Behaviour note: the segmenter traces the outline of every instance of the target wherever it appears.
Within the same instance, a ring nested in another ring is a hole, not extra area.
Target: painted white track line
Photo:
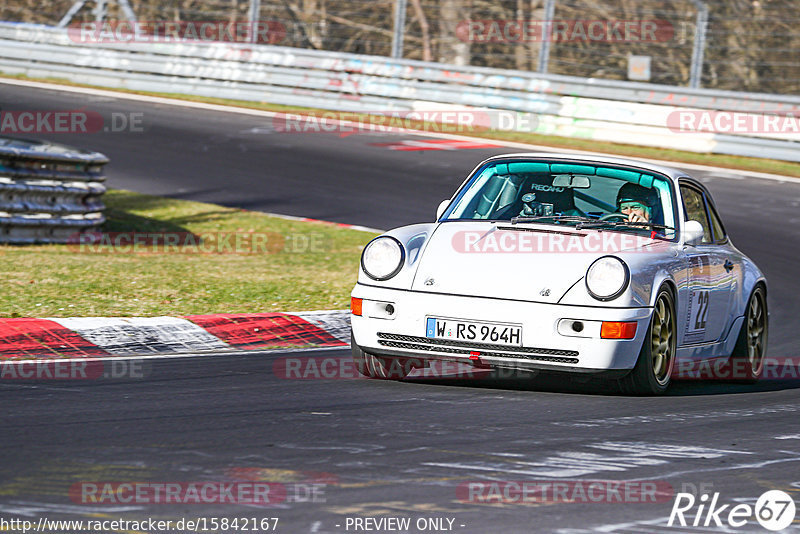
[[[272,118],[284,115],[283,113],[183,100],[178,99],[128,93],[111,90],[61,85],[53,83],[38,82],[0,77],[0,83],[11,85],[114,98],[198,109]],[[593,152],[485,138],[476,138],[486,140],[505,147],[541,151],[588,155],[595,154],[629,158],[665,166],[719,173],[717,177],[728,179],[755,178],[770,180],[785,183],[800,183],[800,178],[790,177],[774,174],[687,163],[636,157],[600,152]],[[422,131],[408,130],[409,134],[435,138],[474,141],[476,137]],[[354,122],[330,120],[343,126],[358,126]],[[301,116],[303,112],[291,112]]]

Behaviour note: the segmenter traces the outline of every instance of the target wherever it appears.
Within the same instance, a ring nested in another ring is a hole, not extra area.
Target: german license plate
[[[459,320],[428,317],[426,323],[426,337],[430,338],[489,343],[516,346],[522,346],[522,327],[517,325]]]

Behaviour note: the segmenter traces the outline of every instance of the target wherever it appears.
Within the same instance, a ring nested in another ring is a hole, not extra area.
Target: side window
[[[704,231],[702,243],[711,243],[711,233],[708,219],[706,214],[705,203],[702,194],[698,191],[692,188],[685,186],[681,186],[680,190],[682,195],[686,214],[686,220],[695,220],[701,223]]]
[[[709,212],[715,240],[717,243],[725,241],[727,237],[724,230],[720,219],[713,206],[708,202],[708,212]]]

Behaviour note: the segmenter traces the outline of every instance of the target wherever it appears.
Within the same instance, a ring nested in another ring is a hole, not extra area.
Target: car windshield
[[[669,180],[662,176],[609,165],[565,163],[558,161],[506,161],[488,163],[477,172],[443,215],[443,220],[478,220],[507,221],[513,224],[534,222],[538,223],[577,226],[583,228],[613,228],[620,231],[641,232],[657,232],[659,236],[674,239],[675,215],[672,190]]]

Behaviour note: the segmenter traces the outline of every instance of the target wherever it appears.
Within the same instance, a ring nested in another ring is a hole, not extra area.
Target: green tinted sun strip
[[[640,173],[631,171],[611,168],[597,168],[597,175],[599,176],[622,179],[634,183],[638,183],[641,175]]]
[[[546,173],[550,172],[550,167],[548,163],[530,162],[516,162],[514,163],[509,163],[508,166],[509,173],[517,174],[518,173]]]
[[[655,180],[654,176],[647,174],[642,174],[637,172],[619,169],[609,168],[597,168],[596,172],[598,176],[608,177],[620,179],[639,184],[644,187],[651,188]]]
[[[509,174],[508,164],[499,164],[494,167],[494,169],[496,174],[499,175],[505,175]]]
[[[551,164],[551,172],[555,174],[561,173],[566,174],[575,174],[594,175],[596,168],[593,166],[580,165],[566,164],[555,164]]]
[[[645,187],[650,188],[652,187],[655,180],[655,177],[651,175],[646,174],[642,174],[639,181],[639,184]]]

